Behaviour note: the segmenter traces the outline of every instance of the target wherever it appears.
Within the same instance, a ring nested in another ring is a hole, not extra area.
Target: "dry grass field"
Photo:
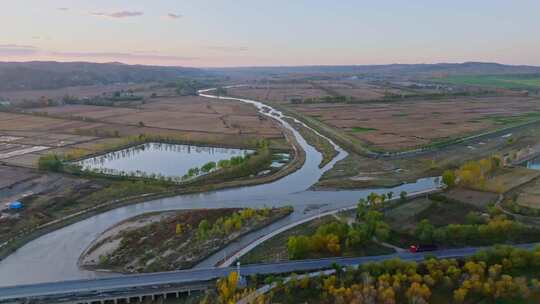
[[[199,97],[175,97],[173,98],[162,98],[135,108],[127,108],[79,105],[68,105],[56,107],[37,108],[29,111],[36,113],[47,113],[49,117],[72,118],[86,118],[90,121],[110,126],[111,125],[131,126],[193,132],[224,134],[251,135],[266,138],[280,137],[281,132],[274,121],[258,114],[255,108],[238,102],[230,101],[216,101]],[[76,126],[80,128],[85,126]],[[139,129],[136,133],[140,133]]]
[[[267,85],[263,84],[245,86],[241,87],[226,89],[229,95],[264,101],[274,101],[280,103],[288,103],[291,99],[300,98],[317,98],[327,96],[328,93],[308,83],[295,83],[291,84],[271,84]]]
[[[31,120],[32,116],[24,115],[0,113],[0,117],[6,118],[11,125],[0,121],[0,163],[26,167],[34,167],[39,156],[54,149],[77,146],[77,145],[95,141],[97,137],[65,133],[58,129],[58,123],[63,121],[56,119],[44,119],[41,117],[36,117],[35,121]]]
[[[473,206],[479,209],[484,209],[491,203],[495,203],[500,195],[492,192],[479,191],[470,189],[462,188],[454,188],[443,193],[443,195],[451,200],[459,201]]]
[[[247,146],[263,138],[273,140],[282,148],[286,147],[280,127],[275,121],[259,114],[254,107],[239,102],[214,100],[192,96],[183,97],[153,98],[152,102],[134,107],[114,107],[83,105],[65,105],[27,109],[25,113],[16,113],[0,112],[0,161],[9,164],[30,167],[35,166],[37,158],[44,153],[52,151],[60,152],[75,148],[94,152],[96,146],[113,143],[119,138],[142,134],[168,136],[194,143],[231,146]]]
[[[362,104],[312,104],[290,105],[295,111],[314,118],[368,144],[374,148],[382,150],[400,150],[428,144],[437,141],[479,132],[522,120],[527,118],[514,117],[521,115],[529,115],[528,118],[540,118],[540,100],[533,98],[509,97],[498,97],[480,98],[469,97],[443,100],[424,100],[400,102],[385,102]]]
[[[391,227],[395,230],[403,230],[414,229],[415,225],[414,218],[419,214],[428,208],[432,203],[431,199],[424,197],[419,197],[397,207],[385,212],[385,216],[388,220],[387,221]]]
[[[380,100],[390,95],[398,95],[402,96],[411,94],[411,92],[395,88],[378,86],[379,85],[370,84],[364,81],[346,80],[340,81],[332,80],[326,81],[318,80],[318,81],[290,83],[270,84],[258,84],[239,87],[228,89],[228,93],[232,95],[237,96],[286,104],[293,99],[302,99],[319,98],[327,96],[344,96],[352,98],[355,102]]]
[[[526,168],[522,167],[517,167],[511,168],[500,169],[494,177],[487,180],[485,185],[484,190],[497,193],[505,193],[511,190],[529,182],[536,178],[540,177],[540,171]]]
[[[8,188],[12,188],[15,184],[19,183],[38,177],[38,174],[27,169],[5,166],[0,165],[0,197],[6,193]]]
[[[25,100],[37,100],[43,97],[47,99],[61,99],[67,95],[82,98],[96,96],[104,94],[111,94],[116,91],[127,90],[134,90],[138,95],[145,96],[151,95],[152,91],[146,89],[152,86],[152,84],[133,84],[117,83],[119,84],[99,85],[80,86],[61,88],[62,89],[40,90],[28,90],[6,91],[0,91],[0,97],[10,100],[16,103]]]
[[[493,155],[510,155],[516,151],[537,145],[540,137],[540,124],[535,124],[524,128],[512,130],[512,137],[500,136],[479,139],[472,141],[465,145],[452,145],[442,149],[408,158],[390,159],[381,158],[377,159],[370,158],[352,153],[346,158],[335,165],[333,169],[325,173],[315,188],[344,188],[394,186],[404,182],[414,182],[418,177],[436,176],[441,175],[445,169],[455,169],[468,160],[476,160]],[[507,180],[511,182],[514,177],[508,175]],[[489,187],[490,179],[485,186]]]
[[[518,205],[530,208],[540,210],[540,178],[538,178],[520,188],[518,192],[519,193],[516,202],[517,206]]]
[[[339,95],[351,97],[357,102],[360,101],[371,101],[380,100],[388,96],[393,95],[405,96],[410,95],[413,91],[400,89],[390,86],[381,86],[373,84],[360,80],[344,80],[339,82],[333,81],[318,81],[314,83],[317,87],[325,89],[327,93],[332,93],[335,95]]]

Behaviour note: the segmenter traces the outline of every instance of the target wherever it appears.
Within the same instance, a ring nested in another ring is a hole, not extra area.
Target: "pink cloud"
[[[56,51],[41,49],[37,47],[28,45],[6,44],[0,44],[0,61],[5,60],[22,60],[26,61],[31,60],[44,60],[91,61],[104,62],[119,61],[129,63],[150,63],[173,64],[179,64],[185,62],[190,62],[200,60],[199,57],[165,54],[155,51],[111,52],[80,52]]]
[[[168,13],[165,17],[172,20],[180,19],[180,18],[184,16],[180,14],[170,13]]]
[[[20,56],[33,55],[39,52],[39,49],[33,46],[27,45],[7,44],[3,44],[1,45],[0,46],[0,55],[5,56]]]
[[[140,11],[120,11],[116,12],[109,13],[101,12],[93,12],[89,13],[93,16],[96,16],[114,18],[124,18],[142,16],[144,13]]]
[[[206,48],[210,50],[224,52],[242,52],[247,51],[250,49],[248,47],[242,46],[207,46]]]

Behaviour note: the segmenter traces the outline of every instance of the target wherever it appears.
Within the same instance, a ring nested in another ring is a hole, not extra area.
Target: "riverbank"
[[[305,162],[306,158],[305,152],[290,130],[283,128],[282,130],[288,144],[292,147],[291,154],[291,160],[288,164],[276,171],[267,175],[248,177],[231,181],[223,181],[215,180],[210,184],[205,184],[198,180],[196,185],[190,185],[177,186],[170,184],[157,184],[164,189],[158,192],[146,192],[131,196],[114,197],[109,199],[104,198],[98,203],[78,209],[75,204],[71,203],[69,207],[69,214],[55,219],[49,222],[36,224],[30,222],[22,229],[10,232],[5,238],[4,242],[0,244],[0,261],[12,253],[29,242],[39,237],[56,230],[101,213],[117,208],[146,201],[188,194],[209,192],[224,189],[236,188],[259,185],[273,182],[293,173],[302,167]],[[134,183],[141,182],[140,180],[116,181],[112,180],[112,184],[109,188],[115,189],[115,183]],[[31,219],[23,217],[18,220],[26,221],[30,221]],[[63,201],[68,200],[70,197],[64,197]],[[88,177],[91,178],[101,178],[99,177]]]
[[[473,160],[489,156],[494,154],[505,155],[513,150],[538,145],[537,139],[540,134],[540,124],[538,120],[530,120],[514,124],[506,124],[501,127],[475,134],[467,134],[460,137],[451,138],[418,148],[391,153],[386,151],[370,150],[369,146],[335,128],[327,125],[314,118],[298,112],[283,104],[276,102],[269,102],[270,105],[285,114],[300,121],[352,152],[346,158],[339,161],[321,177],[320,181],[312,186],[311,190],[341,190],[362,189],[376,187],[384,187],[388,188],[411,182],[423,177],[441,175],[444,170],[453,168],[468,160]],[[318,151],[324,151],[319,146]]]
[[[124,221],[111,228],[98,237],[79,259],[79,265],[85,269],[92,270],[103,270],[126,273],[155,272],[177,270],[190,268],[198,262],[244,235],[265,227],[276,221],[289,215],[293,211],[291,207],[282,207],[267,209],[209,209],[173,211],[145,214]]]
[[[53,231],[98,214],[117,208],[146,201],[181,195],[214,191],[224,189],[235,188],[258,185],[272,182],[280,179],[298,170],[305,163],[305,154],[301,148],[299,148],[297,143],[293,143],[296,147],[294,157],[291,162],[281,169],[273,174],[247,179],[224,182],[219,183],[182,188],[173,187],[159,193],[145,193],[134,196],[122,198],[116,198],[91,207],[79,210],[71,214],[47,223],[32,227],[25,230],[19,230],[16,235],[7,239],[4,243],[0,244],[0,261],[30,241]],[[296,141],[292,138],[291,141]]]
[[[370,158],[352,153],[346,158],[336,163],[332,170],[327,171],[313,188],[318,190],[331,189],[348,189],[383,186],[381,187],[391,187],[406,182],[411,182],[423,176],[438,176],[448,169],[455,169],[467,161],[476,160],[494,155],[511,156],[517,151],[526,150],[538,144],[538,139],[540,135],[540,124],[526,128],[513,129],[513,133],[475,141],[466,144],[458,144],[437,152],[420,154],[415,157],[395,158]]]
[[[323,138],[302,124],[297,122],[293,119],[288,118],[284,118],[285,122],[286,121],[298,131],[310,145],[314,147],[322,155],[322,159],[319,165],[319,168],[322,168],[334,159],[338,155],[338,151],[331,145],[329,141]]]

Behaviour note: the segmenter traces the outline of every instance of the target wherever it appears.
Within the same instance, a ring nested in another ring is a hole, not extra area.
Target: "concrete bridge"
[[[146,274],[129,275],[99,279],[82,280],[4,287],[0,287],[0,303],[135,303],[147,299],[151,299],[186,296],[194,292],[203,292],[215,286],[215,281],[238,269],[232,267],[225,268],[209,268]],[[248,265],[241,268],[242,276],[309,272],[332,268],[335,264],[345,267],[354,266],[396,258],[407,261],[420,261],[424,259],[424,254],[420,253],[416,254],[406,252],[387,255],[346,258],[331,258]],[[429,255],[440,259],[449,258],[459,258],[469,256],[489,247],[468,247],[466,248],[437,250],[429,252]],[[514,245],[513,247],[532,250],[537,244],[528,244]]]

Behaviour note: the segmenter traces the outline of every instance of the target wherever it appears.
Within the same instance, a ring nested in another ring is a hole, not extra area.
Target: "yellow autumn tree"
[[[340,246],[339,237],[336,235],[332,234],[328,234],[326,237],[326,248],[328,252],[334,255],[339,255],[341,250]]]
[[[454,301],[457,303],[463,303],[467,297],[468,291],[466,288],[459,288],[455,290],[454,289],[453,295]]]
[[[175,231],[177,235],[182,234],[183,230],[182,228],[182,224],[178,223],[176,225],[176,231]]]
[[[395,296],[395,292],[392,287],[388,287],[386,288],[380,288],[378,291],[378,297],[379,303],[388,304],[395,304],[396,302]]]
[[[232,300],[237,290],[238,280],[238,274],[235,272],[231,272],[228,276],[217,281],[218,301],[219,303],[224,304],[235,303]]]
[[[428,300],[431,295],[431,292],[428,286],[424,284],[421,284],[417,282],[413,282],[409,288],[406,292],[406,296],[409,300],[410,302],[417,303],[428,303]]]

